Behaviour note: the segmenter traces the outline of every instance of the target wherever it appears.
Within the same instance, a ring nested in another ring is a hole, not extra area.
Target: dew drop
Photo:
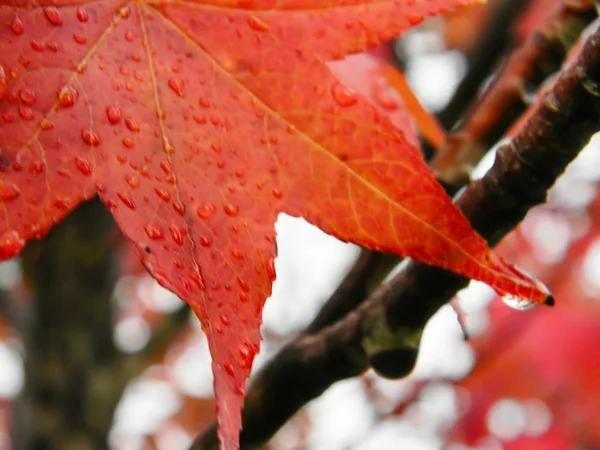
[[[199,237],[199,240],[200,244],[204,247],[209,247],[212,245],[212,241],[210,237],[202,235],[202,236]]]
[[[165,201],[169,201],[170,197],[170,195],[168,191],[164,189],[160,188],[155,188],[154,190],[157,195],[163,200]]]
[[[20,196],[21,192],[19,188],[14,184],[6,181],[0,180],[0,199],[6,201],[11,201],[15,199]]]
[[[8,259],[14,256],[20,252],[23,247],[25,243],[18,232],[13,230],[9,230],[0,236],[0,260]]]
[[[376,83],[373,87],[373,91],[372,93],[374,98],[379,105],[385,109],[392,111],[397,109],[399,105],[395,99],[388,93],[384,87]]]
[[[139,122],[134,119],[128,118],[126,119],[125,120],[125,124],[126,126],[130,131],[137,132],[141,129],[140,128]]]
[[[278,199],[282,198],[283,194],[282,191],[276,188],[275,187],[272,191],[274,197]]]
[[[122,143],[126,148],[131,149],[135,147],[135,143],[133,139],[129,138],[123,138],[122,141]]]
[[[112,124],[116,124],[121,121],[122,114],[121,110],[119,107],[115,106],[108,106],[106,110],[107,117],[110,123]]]
[[[41,128],[41,129],[46,131],[54,128],[54,126],[55,126],[53,122],[45,118],[41,120],[39,124]]]
[[[268,277],[271,282],[275,281],[276,277],[275,264],[274,258],[270,258],[265,262],[265,266],[266,272]]]
[[[32,105],[32,104],[36,103],[37,99],[35,94],[33,90],[29,89],[25,88],[27,89],[22,89],[19,94],[19,96],[22,102],[28,105]]]
[[[182,202],[178,201],[174,201],[172,204],[172,205],[174,209],[179,215],[183,216],[185,213],[185,207]]]
[[[133,200],[130,195],[121,191],[117,191],[117,195],[122,202],[129,208],[133,210],[136,209],[135,202],[134,204]]]
[[[34,114],[31,108],[25,107],[19,107],[19,115],[25,120],[32,120],[34,115]]]
[[[244,257],[241,251],[236,247],[232,247],[230,250],[231,253],[234,258],[240,260],[244,259]]]
[[[184,84],[183,80],[179,79],[169,79],[168,82],[169,87],[180,97],[183,97],[183,88]]]
[[[407,17],[408,20],[410,24],[414,26],[420,23],[424,20],[424,17],[422,15],[410,14]]]
[[[59,90],[58,95],[58,99],[60,107],[69,107],[74,104],[78,97],[78,91],[71,86],[65,85]]]
[[[332,86],[331,91],[334,99],[340,106],[347,107],[354,105],[357,101],[357,97],[352,91],[341,84],[337,83]]]
[[[7,75],[3,65],[0,64],[0,100],[4,98],[6,95],[8,82],[7,79]]]
[[[169,226],[169,231],[175,243],[176,243],[181,246],[184,242],[184,237],[186,234],[186,230],[183,228],[174,224]]]
[[[47,19],[51,24],[55,26],[59,26],[62,25],[62,19],[61,15],[59,11],[56,7],[45,7],[43,11]]]
[[[82,130],[81,135],[82,139],[87,145],[92,146],[96,146],[100,144],[100,138],[98,134],[92,130]]]
[[[81,7],[77,9],[76,15],[77,19],[81,22],[87,22],[89,15],[88,17],[88,13],[83,7],[82,9]]]
[[[224,366],[226,373],[232,377],[234,377],[235,373],[233,366],[231,363],[225,363]]]
[[[241,365],[246,368],[250,368],[252,364],[253,356],[252,350],[247,346],[243,346],[239,348],[240,361]]]
[[[238,277],[237,280],[240,287],[244,292],[248,292],[250,291],[250,287],[249,286],[245,281],[245,280],[240,277]]]
[[[53,201],[53,205],[58,209],[65,211],[70,209],[71,208],[71,204],[69,200],[65,198],[58,198]]]
[[[146,225],[144,229],[148,237],[153,240],[160,240],[164,239],[164,233],[162,228],[157,226],[150,225]]]
[[[19,17],[15,17],[12,22],[11,25],[11,29],[13,33],[19,36],[23,33],[23,25],[22,21]]]
[[[265,32],[270,30],[270,26],[261,19],[255,16],[249,16],[247,20],[249,26],[253,29],[257,31],[261,31]]]
[[[539,305],[537,303],[533,302],[529,299],[508,294],[501,297],[503,302],[508,306],[513,309],[522,311],[531,309]]]
[[[90,175],[92,172],[92,168],[89,162],[85,159],[80,157],[75,157],[75,162],[76,166],[80,172],[84,175]]]
[[[239,211],[239,207],[235,205],[228,203],[224,205],[224,212],[228,215],[233,217],[237,216]]]
[[[140,182],[136,175],[126,175],[125,178],[126,181],[129,186],[133,188],[137,188],[140,184]]]
[[[73,33],[73,35],[72,36],[75,42],[81,45],[83,45],[87,43],[87,37],[83,35],[77,33]]]
[[[44,171],[45,167],[45,163],[41,160],[35,160],[30,163],[29,169],[30,173],[35,174],[40,174]]]
[[[214,214],[215,210],[215,206],[211,203],[207,203],[207,204],[200,206],[197,211],[198,216],[203,219],[207,219],[211,217]]]

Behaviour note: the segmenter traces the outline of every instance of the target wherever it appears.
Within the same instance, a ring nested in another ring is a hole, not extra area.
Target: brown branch
[[[288,345],[259,373],[250,387],[243,412],[242,446],[246,448],[266,442],[302,405],[317,397],[336,381],[356,376],[371,366],[387,377],[403,377],[412,370],[418,351],[418,343],[424,325],[435,311],[468,283],[467,279],[436,267],[410,261],[400,273],[381,287],[357,309],[343,319],[313,335],[304,335]],[[500,148],[493,168],[480,180],[471,184],[456,202],[476,230],[493,245],[522,220],[529,209],[545,200],[547,191],[600,126],[600,28],[586,43],[575,64],[562,72],[552,88],[514,139]],[[217,448],[214,425],[195,442],[193,449]]]
[[[431,166],[438,179],[446,185],[459,188],[468,181],[471,170],[487,150],[498,141],[517,117],[521,115],[527,106],[526,102],[527,92],[534,92],[548,76],[559,70],[569,50],[576,41],[585,27],[593,21],[597,14],[593,0],[562,0],[546,17],[524,46],[514,52],[482,98],[473,105],[461,125],[451,133],[432,161]]]

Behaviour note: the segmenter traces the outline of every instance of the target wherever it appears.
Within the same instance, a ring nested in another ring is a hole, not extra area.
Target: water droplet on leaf
[[[87,11],[83,8],[79,7],[81,8],[78,8],[76,13],[77,19],[81,22],[87,22],[89,16],[88,15]]]
[[[6,201],[10,201],[15,199],[20,196],[21,192],[19,188],[14,184],[6,181],[0,180],[0,199]]]
[[[149,225],[147,225],[144,229],[148,237],[153,240],[160,240],[164,239],[164,233],[162,228],[157,226]]]
[[[51,24],[55,26],[59,26],[62,25],[62,19],[61,15],[59,11],[56,7],[45,7],[44,9],[44,13],[47,19]]]
[[[138,122],[134,119],[129,118],[125,119],[125,124],[127,128],[131,131],[132,131],[136,132],[140,130],[140,127],[139,122]]]
[[[183,97],[183,88],[184,84],[183,80],[179,79],[169,79],[168,82],[169,87],[180,97]]]
[[[58,99],[60,107],[69,107],[73,105],[76,101],[78,97],[78,91],[71,86],[65,85],[59,90],[58,95]]]
[[[130,195],[121,191],[117,191],[117,195],[122,202],[129,208],[133,210],[136,209],[135,202],[134,204],[133,200]]]
[[[11,29],[13,33],[19,36],[23,33],[23,25],[22,21],[19,17],[15,17],[12,22],[11,25]]]
[[[80,157],[75,157],[75,162],[76,166],[80,172],[84,175],[90,175],[92,172],[92,168],[89,162],[85,159]]]
[[[116,106],[108,106],[106,110],[107,117],[110,123],[112,124],[116,124],[121,120],[122,114],[122,113],[120,108]]]
[[[249,16],[247,20],[249,26],[253,29],[257,31],[261,31],[265,32],[270,30],[270,26],[261,19],[255,16]]]
[[[95,132],[92,130],[82,130],[81,135],[82,139],[87,145],[91,146],[95,146],[99,145],[101,141],[99,135]]]
[[[198,216],[203,219],[207,219],[211,217],[214,214],[215,208],[214,204],[208,203],[207,204],[200,206],[197,211]]]
[[[239,207],[235,205],[229,203],[224,205],[224,210],[226,214],[233,217],[237,215],[239,211]]]
[[[19,94],[19,96],[22,102],[28,105],[32,105],[32,104],[36,103],[37,99],[35,93],[30,89],[22,89]]]
[[[12,257],[19,253],[23,247],[25,243],[18,232],[13,230],[9,230],[0,236],[0,260],[4,260]]]
[[[335,83],[332,87],[331,91],[334,99],[340,106],[347,107],[354,105],[357,101],[357,98],[354,92],[339,83]]]

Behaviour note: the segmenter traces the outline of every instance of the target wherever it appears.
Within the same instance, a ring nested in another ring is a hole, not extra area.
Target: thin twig
[[[453,131],[433,159],[430,165],[437,179],[447,186],[461,187],[468,181],[471,170],[487,150],[501,138],[516,118],[520,116],[527,107],[528,92],[535,92],[548,76],[559,70],[569,50],[583,31],[597,16],[593,0],[562,0],[546,17],[524,46],[512,53],[507,62],[481,99],[476,101],[459,127]]]

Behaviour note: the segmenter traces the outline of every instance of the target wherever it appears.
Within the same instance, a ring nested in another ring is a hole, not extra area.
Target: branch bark
[[[413,369],[423,327],[432,314],[468,283],[467,279],[435,267],[409,260],[403,270],[391,280],[376,290],[370,298],[341,320],[315,334],[302,336],[285,347],[257,376],[249,389],[243,413],[243,429],[240,442],[244,448],[251,448],[265,442],[304,404],[318,396],[336,381],[355,376],[371,367],[387,377],[403,377]],[[476,230],[493,245],[522,220],[529,209],[545,200],[547,191],[600,126],[600,28],[588,39],[574,65],[563,71],[549,92],[513,140],[499,149],[494,167],[480,180],[471,184],[456,202]],[[211,426],[194,444],[193,449],[217,448],[215,426]]]

